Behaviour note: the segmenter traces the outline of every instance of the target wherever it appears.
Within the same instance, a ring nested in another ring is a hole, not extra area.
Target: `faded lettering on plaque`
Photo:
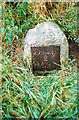
[[[60,67],[60,46],[48,45],[50,46],[45,46],[35,47],[31,47],[32,61],[32,67],[33,71],[45,71],[45,70],[49,71],[50,69],[50,71],[55,69],[59,69]]]

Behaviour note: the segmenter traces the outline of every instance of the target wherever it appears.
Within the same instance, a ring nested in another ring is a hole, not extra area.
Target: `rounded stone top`
[[[24,54],[24,58],[27,58],[28,56],[31,52],[30,48],[34,46],[34,47],[37,46],[35,47],[42,46],[57,45],[59,45],[61,48],[61,55],[63,58],[66,57],[68,58],[68,43],[67,39],[65,35],[59,26],[54,22],[43,22],[43,23],[36,25],[35,28],[29,30],[27,34],[26,33],[25,41]]]

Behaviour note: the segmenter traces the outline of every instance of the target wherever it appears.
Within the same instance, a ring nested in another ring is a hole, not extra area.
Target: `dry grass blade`
[[[13,82],[12,82],[14,86],[16,86],[20,91],[24,93],[24,92],[21,87],[20,87],[16,84]]]
[[[65,105],[67,104],[62,101],[62,100],[55,96],[55,98],[61,102],[61,103]]]
[[[50,107],[52,105],[48,105],[47,108],[48,109],[46,109],[41,113],[40,118],[41,118]]]

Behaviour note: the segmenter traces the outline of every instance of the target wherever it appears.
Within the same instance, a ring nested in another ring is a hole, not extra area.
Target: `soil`
[[[79,48],[78,44],[73,41],[69,41],[69,57],[71,60],[74,59],[76,60],[78,70],[77,68],[78,71],[79,69]]]

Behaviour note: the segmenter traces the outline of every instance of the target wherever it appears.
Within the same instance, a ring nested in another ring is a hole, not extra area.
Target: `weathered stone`
[[[29,59],[26,61],[30,62],[27,64],[31,64],[32,60],[31,51],[31,47],[47,46],[52,45],[60,46],[60,59],[61,63],[68,58],[68,52],[69,50],[68,43],[67,39],[65,35],[57,24],[53,22],[46,22],[36,25],[36,27],[32,29],[29,30],[25,38],[25,42],[24,53],[24,59]]]

